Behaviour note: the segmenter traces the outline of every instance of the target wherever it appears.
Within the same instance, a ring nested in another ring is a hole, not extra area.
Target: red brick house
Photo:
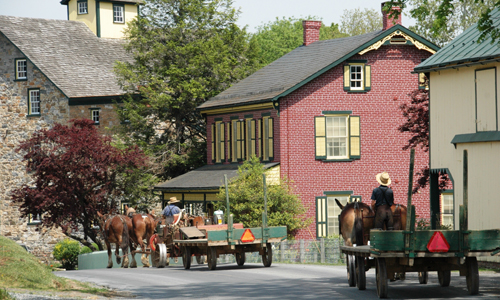
[[[206,117],[208,146],[207,171],[222,170],[214,176],[215,186],[220,185],[223,172],[237,169],[238,163],[254,154],[261,158],[266,167],[275,169],[294,182],[296,192],[307,209],[307,215],[315,220],[310,228],[299,232],[297,238],[315,238],[338,233],[337,215],[341,212],[334,201],[335,197],[345,203],[357,198],[369,203],[372,190],[377,186],[374,175],[386,170],[391,176],[396,203],[406,204],[409,166],[409,151],[402,150],[409,137],[396,129],[405,121],[399,109],[400,101],[394,101],[395,97],[405,99],[410,91],[419,88],[419,75],[411,73],[415,67],[438,50],[437,46],[402,26],[400,18],[395,25],[384,13],[384,29],[363,35],[319,41],[320,21],[304,21],[304,44],[226,90],[197,108]],[[174,194],[188,203],[195,193],[205,203],[216,190],[200,182],[204,172],[191,172],[155,187],[167,197]],[[412,197],[419,217],[429,217],[428,189]],[[419,169],[428,164],[428,154],[417,149],[415,169]]]

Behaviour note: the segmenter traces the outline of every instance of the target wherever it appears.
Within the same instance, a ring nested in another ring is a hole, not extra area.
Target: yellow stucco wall
[[[137,6],[130,4],[124,4],[125,11],[124,15],[125,23],[113,23],[113,3],[107,2],[100,2],[100,29],[101,37],[106,38],[123,38],[123,31],[126,27],[126,23],[130,21],[137,16]]]
[[[500,228],[498,220],[498,211],[500,211],[500,201],[498,201],[498,184],[500,176],[500,142],[481,142],[457,144],[457,147],[450,143],[455,135],[459,134],[476,133],[476,104],[475,71],[495,67],[497,74],[497,95],[499,95],[498,82],[500,67],[500,63],[481,65],[439,71],[430,73],[430,160],[431,168],[448,168],[454,179],[455,207],[455,228],[459,228],[459,207],[463,202],[463,149],[468,150],[469,224],[469,229],[489,229]],[[497,116],[500,116],[500,105],[497,106]],[[498,97],[496,104],[500,104]]]
[[[83,22],[91,29],[93,33],[97,35],[97,29],[96,22],[97,24],[96,13],[96,5],[95,0],[88,0],[88,14],[78,14],[77,7],[77,0],[73,0],[68,3],[68,9],[69,15],[68,13],[69,20],[75,21],[79,21]]]

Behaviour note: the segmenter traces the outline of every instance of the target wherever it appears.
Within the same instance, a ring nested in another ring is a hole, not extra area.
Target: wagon
[[[366,279],[365,272],[373,267],[376,271],[376,285],[379,298],[386,298],[388,294],[388,279],[395,279],[396,273],[417,272],[420,284],[427,284],[429,271],[437,271],[439,284],[444,287],[451,285],[451,270],[457,270],[461,276],[466,276],[468,294],[475,295],[479,293],[479,278],[477,257],[495,255],[500,252],[500,229],[484,230],[469,230],[467,214],[467,153],[465,149],[464,154],[464,204],[460,206],[460,230],[415,230],[415,208],[411,203],[411,196],[414,158],[414,151],[412,149],[410,163],[410,180],[408,196],[408,204],[407,225],[405,231],[393,231],[371,230],[369,245],[356,247],[348,246],[341,246],[341,251],[346,254],[347,275],[349,286],[356,286],[361,290],[366,289]]]
[[[168,265],[168,257],[182,257],[184,269],[190,269],[193,255],[199,263],[203,262],[202,257],[206,256],[208,268],[212,270],[216,270],[217,258],[223,254],[234,254],[238,266],[244,266],[247,252],[258,252],[262,257],[264,267],[270,267],[272,263],[272,248],[271,243],[279,242],[285,240],[287,236],[287,226],[267,226],[267,202],[265,176],[264,174],[264,204],[265,209],[262,215],[262,227],[244,228],[242,223],[233,223],[233,217],[230,213],[229,200],[227,190],[227,178],[225,174],[224,178],[226,189],[226,204],[228,219],[227,224],[219,225],[205,225],[203,221],[198,222],[194,221],[193,224],[183,224],[178,220],[171,224],[163,224],[158,231],[161,235],[152,238],[152,266],[157,267],[163,267]]]

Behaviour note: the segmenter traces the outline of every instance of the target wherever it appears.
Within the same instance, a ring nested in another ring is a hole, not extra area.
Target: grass
[[[97,288],[89,284],[55,276],[52,272],[53,268],[43,263],[20,246],[10,239],[0,236],[0,288],[0,300],[11,299],[6,290],[48,291],[57,292],[73,292],[86,293],[95,295],[110,296],[116,295],[116,293],[103,288]]]

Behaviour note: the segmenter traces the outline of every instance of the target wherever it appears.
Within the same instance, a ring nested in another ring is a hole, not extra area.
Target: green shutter
[[[370,91],[371,89],[371,66],[369,65],[365,65],[364,68],[365,75],[364,78],[364,90],[366,91]]]
[[[349,199],[349,202],[362,202],[362,196],[355,196],[351,195]]]
[[[269,118],[267,124],[268,122],[268,138],[267,143],[268,145],[267,150],[268,150],[267,154],[269,161],[273,161],[274,155],[274,139],[273,132],[274,128],[273,123],[273,118]]]
[[[327,198],[324,196],[318,196],[320,197],[316,197],[316,232],[317,238],[326,237],[328,237],[328,228],[327,223],[328,217],[327,212],[328,214],[327,205]]]
[[[326,117],[321,116],[319,117],[315,117],[315,158],[318,159],[326,159]]]
[[[215,124],[212,124],[211,127],[211,156],[212,162],[215,162],[215,144],[216,146],[215,139]]]
[[[262,129],[263,121],[262,119],[258,119],[257,139],[258,155],[259,158],[262,162],[263,158],[263,154],[262,152],[263,150],[263,138],[262,140],[263,134]]]
[[[256,123],[255,119],[252,119],[250,122],[250,157],[256,155],[255,150],[256,152]]]
[[[350,116],[349,119],[349,157],[352,159],[360,159],[361,146],[360,139],[360,117],[358,116]]]
[[[344,91],[350,91],[350,67],[349,65],[345,65],[344,68]]]
[[[240,150],[239,157],[239,161],[245,160],[246,154],[246,142],[245,144],[246,138],[246,134],[245,130],[246,126],[245,125],[245,121],[243,120],[244,121],[239,121],[239,142]]]

